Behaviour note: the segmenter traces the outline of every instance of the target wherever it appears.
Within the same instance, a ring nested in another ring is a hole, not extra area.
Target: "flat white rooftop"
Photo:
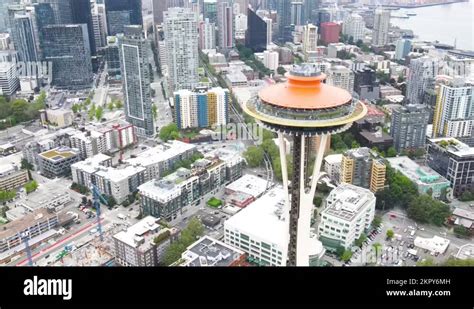
[[[240,178],[226,186],[226,189],[231,190],[235,192],[241,192],[252,196],[256,198],[260,196],[260,195],[264,193],[267,187],[267,182],[265,179],[249,174],[245,174]]]
[[[128,159],[125,161],[133,165],[138,164],[143,166],[147,166],[162,162],[182,154],[186,152],[196,148],[196,145],[186,143],[179,141],[174,140],[170,142],[163,145],[159,145],[145,151],[137,155],[137,157]]]
[[[334,164],[341,163],[343,155],[341,154],[331,154],[333,155],[329,155],[324,158],[324,161],[328,163],[329,164]]]
[[[281,217],[279,213],[285,213],[285,193],[282,186],[277,186],[272,189],[261,197],[253,202],[236,214],[228,219],[224,224],[226,229],[235,229],[245,234],[256,237],[270,244],[274,244],[282,248],[286,248],[288,244],[288,222]]]
[[[375,201],[375,196],[370,190],[346,183],[341,183],[339,186],[332,190],[327,198],[328,206],[323,210],[321,214],[330,215],[347,221],[351,221],[356,217],[358,213],[364,210],[367,205]]]
[[[135,248],[140,246],[142,242],[141,242],[148,232],[156,231],[161,226],[157,223],[158,219],[152,216],[147,216],[141,220],[137,223],[131,226],[124,231],[122,231],[114,235],[114,238],[130,246]]]

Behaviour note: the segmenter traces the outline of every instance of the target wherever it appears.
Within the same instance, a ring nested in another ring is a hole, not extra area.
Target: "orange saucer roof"
[[[338,107],[348,103],[352,98],[351,94],[346,90],[336,87],[324,84],[323,81],[326,77],[325,73],[314,76],[302,76],[290,73],[285,74],[289,80],[285,83],[282,83],[270,86],[263,89],[259,92],[259,98],[264,102],[278,107],[298,109],[324,109]]]

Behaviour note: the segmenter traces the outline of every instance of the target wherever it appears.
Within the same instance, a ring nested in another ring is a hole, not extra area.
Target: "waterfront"
[[[415,36],[422,40],[434,41],[437,40],[443,43],[453,45],[456,38],[456,47],[460,49],[474,50],[474,0],[468,2],[464,2],[442,5],[405,9],[400,9],[404,12],[411,13],[416,13],[416,16],[411,16],[407,19],[395,18],[391,18],[391,23],[401,28],[413,30]]]

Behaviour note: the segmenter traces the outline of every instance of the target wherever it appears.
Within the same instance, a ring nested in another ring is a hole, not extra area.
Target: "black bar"
[[[72,305],[100,304],[144,304],[148,303],[163,304],[270,304],[274,303],[286,306],[298,304],[328,305],[347,304],[358,308],[363,304],[386,304],[405,309],[407,305],[428,305],[430,309],[440,305],[446,308],[472,308],[474,301],[474,290],[472,281],[474,277],[474,268],[464,267],[313,267],[306,268],[236,267],[223,268],[205,267],[174,267],[141,268],[107,267],[0,267],[0,307],[4,309],[48,304],[66,308]],[[35,275],[40,279],[72,279],[72,296],[70,300],[63,300],[61,296],[24,296],[25,280],[32,279]],[[423,291],[448,291],[446,296],[387,296],[387,291]],[[387,284],[387,279],[396,280],[418,279],[418,285]],[[421,282],[430,279],[439,280],[436,283]]]

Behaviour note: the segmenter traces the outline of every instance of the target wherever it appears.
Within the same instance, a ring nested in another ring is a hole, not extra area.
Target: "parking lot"
[[[471,241],[457,238],[445,227],[440,227],[425,225],[420,225],[408,218],[401,212],[394,211],[386,213],[382,216],[383,222],[381,227],[373,234],[369,233],[368,238],[366,242],[361,249],[354,248],[354,253],[350,261],[345,266],[381,265],[382,266],[415,266],[418,261],[422,261],[426,259],[432,259],[435,264],[441,263],[457,252],[460,246]],[[440,254],[436,254],[414,246],[414,240],[417,236],[425,238],[430,238],[436,235],[450,240],[450,244],[445,252]],[[390,239],[387,238],[387,231],[391,229],[394,233],[394,237]]]

